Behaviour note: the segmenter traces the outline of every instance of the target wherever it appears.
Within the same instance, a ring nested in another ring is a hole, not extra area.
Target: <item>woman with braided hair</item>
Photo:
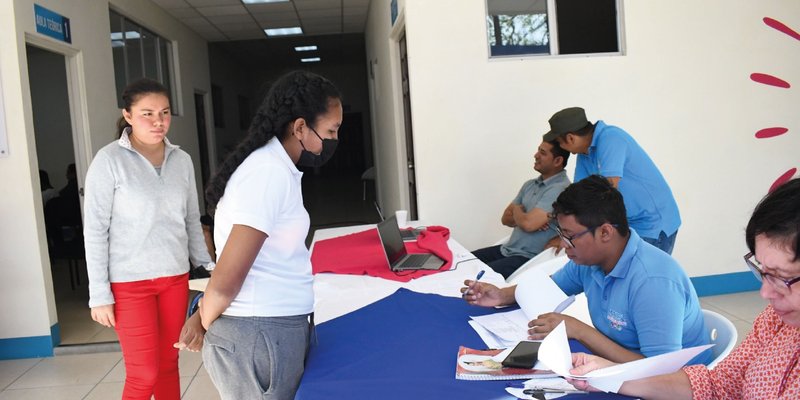
[[[211,207],[216,206],[214,238],[218,246],[217,266],[210,279],[199,309],[203,327],[207,329],[203,349],[203,360],[210,376],[223,399],[293,399],[302,375],[310,336],[310,315],[313,310],[313,281],[310,258],[305,242],[310,223],[309,216],[303,205],[301,189],[301,173],[295,165],[321,166],[334,152],[342,119],[341,95],[330,81],[313,73],[296,71],[279,78],[270,89],[251,124],[248,135],[218,169],[205,194]]]

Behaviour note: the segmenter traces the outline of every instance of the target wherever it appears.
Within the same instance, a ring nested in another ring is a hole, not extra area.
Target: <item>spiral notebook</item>
[[[456,370],[456,379],[463,380],[525,380],[533,378],[554,378],[559,376],[549,370],[541,369],[530,369],[510,368],[502,367],[501,360],[497,360],[497,356],[507,350],[499,349],[478,350],[460,346],[458,352]]]

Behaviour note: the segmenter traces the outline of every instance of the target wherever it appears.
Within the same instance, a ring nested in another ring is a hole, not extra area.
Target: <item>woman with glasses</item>
[[[620,389],[620,393],[650,399],[795,399],[800,398],[800,367],[797,362],[800,357],[800,287],[796,284],[800,278],[800,178],[786,183],[764,198],[757,206],[746,228],[745,239],[750,250],[744,261],[762,283],[760,293],[770,303],[756,319],[751,331],[739,346],[713,369],[709,370],[703,366],[690,366],[672,374],[626,382]],[[579,353],[573,355],[574,374],[581,374],[614,364],[599,357]],[[574,385],[581,389],[593,389],[583,381],[573,381]]]
[[[617,362],[630,361],[708,343],[708,337],[696,292],[684,270],[671,256],[646,242],[633,230],[629,228],[622,196],[605,178],[595,175],[571,185],[564,190],[552,206],[560,236],[570,261],[552,276],[553,280],[566,295],[586,294],[593,327],[562,313],[546,313],[528,323],[530,339],[542,339],[561,322],[565,322],[568,337],[578,340],[592,352]],[[469,303],[484,306],[494,306],[514,303],[516,286],[500,289],[488,283],[465,281],[464,297]],[[706,351],[693,360],[700,363],[710,361],[710,351]]]

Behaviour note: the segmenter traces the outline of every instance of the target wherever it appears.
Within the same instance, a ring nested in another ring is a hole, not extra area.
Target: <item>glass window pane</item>
[[[115,83],[118,107],[123,108],[121,96],[123,90],[127,83],[125,65],[125,57],[124,53],[125,47],[125,43],[122,39],[123,17],[116,13],[110,10],[110,19],[111,41],[115,79]]]
[[[159,81],[158,57],[157,36],[143,27],[141,30],[141,43],[143,52],[144,76],[151,79]]]
[[[125,43],[127,64],[128,68],[128,82],[132,82],[145,76],[144,75],[142,60],[141,27],[129,20],[125,20],[123,36]]]
[[[172,49],[172,43],[136,23],[132,22],[116,12],[109,10],[110,24],[110,36],[114,61],[115,82],[117,91],[118,105],[122,107],[121,94],[127,84],[142,78],[148,78],[161,82],[168,91],[173,114],[177,114],[178,110],[173,101],[176,95],[172,86],[175,79],[173,68]]]
[[[500,0],[488,0],[487,30],[491,56],[527,54],[550,54],[547,12],[547,0],[518,1]]]
[[[616,0],[556,0],[559,50],[560,54],[577,54],[619,52],[617,25],[617,19]]]
[[[159,63],[161,72],[160,74],[162,83],[168,90],[170,94],[170,102],[173,114],[177,114],[177,108],[173,102],[175,94],[172,85],[172,77],[171,73],[172,69],[172,56],[171,43],[163,38],[159,38],[159,52],[160,58]]]

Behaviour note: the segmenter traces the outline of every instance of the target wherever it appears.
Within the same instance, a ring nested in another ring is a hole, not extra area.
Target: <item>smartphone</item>
[[[508,355],[502,362],[503,367],[517,368],[532,369],[538,359],[538,350],[542,342],[521,341]]]

